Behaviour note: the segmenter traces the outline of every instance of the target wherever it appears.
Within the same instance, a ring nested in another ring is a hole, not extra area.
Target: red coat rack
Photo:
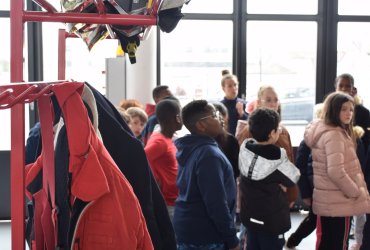
[[[112,24],[147,26],[156,25],[157,21],[157,10],[162,0],[153,0],[152,8],[147,15],[132,15],[65,13],[58,13],[54,7],[45,0],[32,0],[46,11],[24,11],[24,0],[10,0],[10,5],[11,45],[10,49],[11,53],[10,63],[11,75],[11,85],[4,85],[0,86],[0,109],[11,108],[11,177],[11,234],[12,250],[18,250],[25,249],[25,207],[24,203],[25,191],[24,161],[25,159],[25,134],[24,136],[25,127],[24,104],[36,100],[43,95],[48,94],[49,88],[47,83],[23,83],[23,56],[24,34],[24,26],[25,22],[50,22],[73,23]],[[58,78],[64,76],[59,70]],[[98,4],[103,4],[102,0],[97,0]],[[65,57],[61,52],[59,56]]]

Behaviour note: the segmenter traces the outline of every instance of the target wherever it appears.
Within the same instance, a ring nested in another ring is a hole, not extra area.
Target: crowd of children
[[[154,89],[155,110],[148,118],[142,106],[127,107],[121,112],[136,138],[142,141],[149,164],[166,203],[176,236],[177,248],[182,250],[233,249],[266,250],[293,248],[316,229],[316,249],[349,249],[349,237],[352,217],[355,227],[355,243],[351,249],[370,249],[369,215],[370,211],[369,180],[370,170],[369,143],[370,113],[359,101],[355,93],[353,77],[348,74],[339,75],[335,82],[335,91],[327,96],[322,104],[316,105],[315,118],[306,128],[303,139],[294,157],[290,134],[281,122],[281,107],[277,92],[272,86],[261,86],[252,107],[238,97],[238,79],[228,71],[223,71],[221,83],[225,96],[220,102],[209,102],[205,100],[195,100],[182,107],[166,85]],[[299,196],[309,209],[308,215],[286,241],[284,234],[291,229],[290,209]],[[176,138],[176,131],[182,128],[183,123],[189,134]],[[240,220],[240,234],[236,224]]]

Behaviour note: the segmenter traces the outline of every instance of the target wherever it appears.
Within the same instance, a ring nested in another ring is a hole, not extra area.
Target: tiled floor
[[[8,221],[4,222],[0,222],[0,250],[11,250],[11,240],[10,223],[11,222]],[[315,249],[316,237],[316,235],[314,231],[313,233],[303,240],[297,248],[296,246],[296,250],[311,250]],[[289,231],[285,234],[285,238],[288,239],[289,235],[296,230],[296,229],[300,223],[306,215],[301,213],[291,213],[292,225],[292,227],[290,231]],[[353,240],[350,240],[350,246],[353,242]],[[28,249],[28,247],[25,248]]]

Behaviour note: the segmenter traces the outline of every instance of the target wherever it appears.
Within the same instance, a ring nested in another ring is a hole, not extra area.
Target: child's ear
[[[268,138],[270,139],[274,137],[273,136],[277,133],[276,132],[273,128],[273,130],[271,130]]]
[[[202,133],[206,131],[206,125],[205,127],[201,121],[197,121],[195,124],[195,129],[196,127],[197,131],[202,132]]]
[[[176,121],[177,123],[181,123],[182,122],[181,119],[180,115],[176,115]]]

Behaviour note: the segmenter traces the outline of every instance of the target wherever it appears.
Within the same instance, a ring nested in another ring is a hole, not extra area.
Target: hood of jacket
[[[325,124],[323,120],[317,119],[319,120],[315,120],[309,124],[307,126],[305,130],[304,136],[304,140],[307,146],[311,148],[315,146],[318,140],[323,134],[324,133],[330,130],[332,131],[335,130],[342,132],[344,131],[343,128],[337,126],[337,127]],[[353,129],[354,138],[359,139],[364,135],[364,129],[359,126],[354,126]]]
[[[278,147],[274,145],[261,145],[257,144],[255,140],[251,138],[244,141],[240,148],[239,159],[239,166],[241,174],[252,180],[258,181],[263,179],[270,175],[277,170],[281,172],[285,175],[295,183],[297,182],[300,176],[299,170],[290,162],[286,153],[285,149]],[[263,156],[257,153],[260,147],[265,148],[265,151],[268,151],[269,156]]]
[[[343,128],[337,126],[337,127],[332,126],[324,123],[324,121],[320,119],[316,120],[315,120],[309,124],[307,126],[304,133],[304,140],[307,146],[311,148],[315,147],[315,146],[320,138],[325,132],[330,131],[337,130],[341,132],[344,132]]]
[[[176,154],[179,164],[184,165],[190,158],[194,156],[193,152],[199,147],[201,146],[208,145],[218,146],[216,142],[213,138],[207,136],[192,134],[188,134],[183,137],[179,138],[175,141],[175,145],[177,149],[177,154]]]

